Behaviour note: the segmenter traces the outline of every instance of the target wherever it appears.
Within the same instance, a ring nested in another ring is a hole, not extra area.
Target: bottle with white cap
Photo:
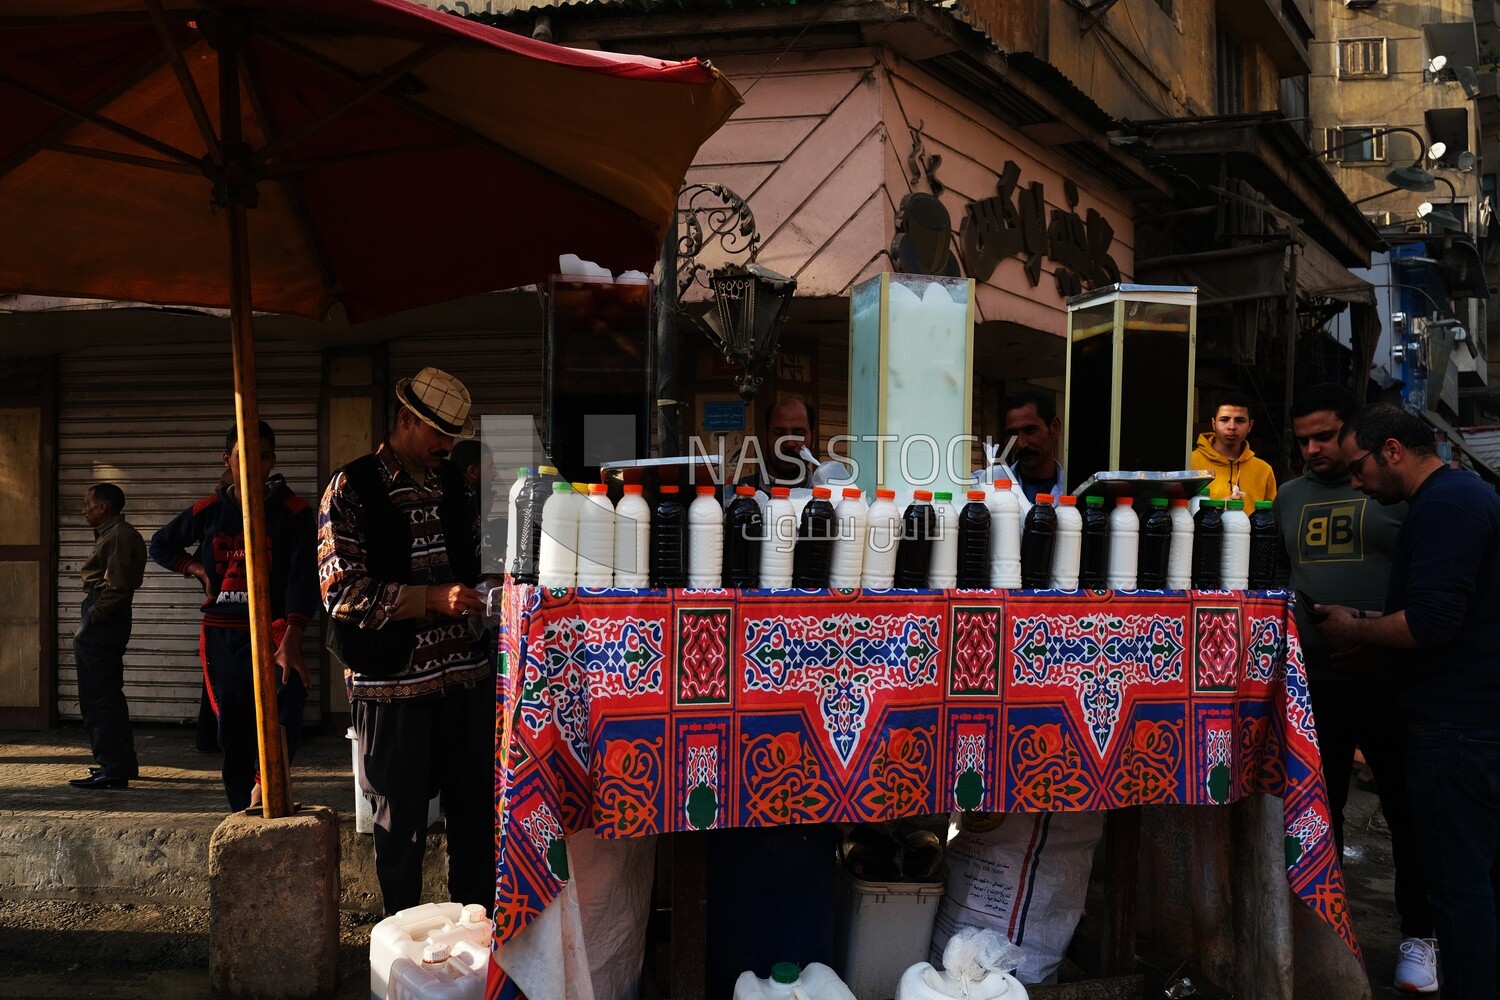
[[[1174,590],[1187,590],[1192,588],[1192,563],[1194,523],[1188,500],[1180,498],[1172,500],[1170,510],[1172,529],[1167,572],[1167,588]]]
[[[1056,509],[1057,523],[1050,573],[1050,590],[1077,590],[1079,586],[1083,521],[1076,505],[1076,497],[1071,495],[1058,496]]]
[[[1137,590],[1137,573],[1139,538],[1139,521],[1132,497],[1123,496],[1118,498],[1109,518],[1109,557],[1106,581],[1110,589],[1120,591]]]
[[[625,484],[620,502],[616,507],[614,573],[614,586],[620,588],[645,588],[649,586],[650,527],[651,510],[644,498],[642,484]]]
[[[1251,537],[1251,527],[1244,501],[1237,499],[1224,502],[1225,508],[1222,518],[1221,587],[1227,590],[1244,590],[1249,588],[1249,564]]]
[[[900,513],[894,501],[895,491],[887,489],[877,489],[875,502],[870,505],[861,586],[867,589],[890,589],[894,583],[895,568],[900,536]]]
[[[794,548],[798,529],[797,518],[786,487],[777,486],[772,488],[764,519],[766,534],[760,547],[760,561],[759,584],[762,589],[789,589],[792,585]]]
[[[551,589],[571,588],[577,585],[577,554],[581,500],[569,482],[557,482],[552,485],[552,493],[543,507],[540,522],[540,550],[538,564],[538,584]]]
[[[615,522],[615,510],[607,495],[608,486],[601,482],[588,485],[588,492],[580,508],[577,575],[579,587],[595,589],[608,588],[614,586]]]
[[[995,480],[991,493],[985,498],[991,514],[991,587],[999,589],[1019,589],[1021,585],[1021,509],[1008,478]]]
[[[843,487],[841,499],[834,511],[837,535],[834,545],[829,574],[829,587],[840,589],[856,589],[860,587],[864,565],[870,511],[858,487]]]
[[[928,586],[932,589],[952,589],[957,587],[959,515],[951,492],[943,491],[933,494],[933,509],[936,516],[937,532],[933,539],[931,560],[928,577]]]
[[[722,586],[723,537],[723,510],[717,498],[717,489],[712,485],[701,485],[696,488],[696,497],[688,507],[689,551],[688,566],[689,586],[693,588],[718,588]]]

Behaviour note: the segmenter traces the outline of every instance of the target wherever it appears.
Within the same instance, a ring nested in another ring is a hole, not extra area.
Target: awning
[[[1305,296],[1326,298],[1349,303],[1358,303],[1374,307],[1376,301],[1374,287],[1367,281],[1356,276],[1319,243],[1309,239],[1303,246],[1297,274],[1297,285],[1299,293]]]
[[[1432,410],[1425,410],[1422,415],[1425,421],[1436,430],[1443,431],[1449,442],[1466,457],[1473,468],[1485,478],[1493,483],[1500,484],[1500,472],[1490,465],[1485,458],[1470,447],[1461,433],[1444,418]]]

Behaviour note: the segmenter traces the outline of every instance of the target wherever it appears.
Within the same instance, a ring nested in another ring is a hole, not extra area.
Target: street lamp
[[[1390,126],[1382,129],[1375,129],[1366,134],[1341,144],[1329,147],[1314,153],[1308,158],[1320,158],[1330,153],[1395,132],[1404,132],[1414,136],[1419,146],[1419,155],[1410,166],[1397,166],[1387,173],[1387,179],[1394,187],[1406,190],[1425,192],[1433,191],[1436,178],[1421,166],[1429,155],[1426,140],[1413,128],[1402,126]]]
[[[1426,221],[1429,225],[1452,231],[1465,231],[1466,227],[1452,212],[1438,209],[1430,202],[1422,202],[1418,208],[1418,216]],[[1435,181],[1440,182],[1448,187],[1450,194],[1450,205],[1457,202],[1456,187],[1445,177],[1434,177]]]

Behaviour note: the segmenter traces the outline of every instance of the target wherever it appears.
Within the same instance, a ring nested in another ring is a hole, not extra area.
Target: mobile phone
[[[1304,592],[1298,590],[1296,594],[1299,605],[1301,605],[1309,619],[1315,624],[1320,624],[1328,618],[1328,613],[1318,611],[1314,609],[1315,601]]]

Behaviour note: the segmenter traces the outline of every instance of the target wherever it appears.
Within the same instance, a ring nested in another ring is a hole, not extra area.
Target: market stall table
[[[495,918],[499,946],[518,935],[559,895],[566,878],[565,837],[588,828],[601,838],[627,838],[667,832],[825,822],[874,822],[959,809],[992,812],[1113,809],[1148,804],[1225,805],[1258,791],[1284,800],[1287,884],[1357,956],[1358,947],[1346,908],[1295,626],[1283,592],[1157,592],[557,590],[508,585],[499,688],[497,787],[500,850]],[[504,973],[491,964],[490,997],[515,992]]]

